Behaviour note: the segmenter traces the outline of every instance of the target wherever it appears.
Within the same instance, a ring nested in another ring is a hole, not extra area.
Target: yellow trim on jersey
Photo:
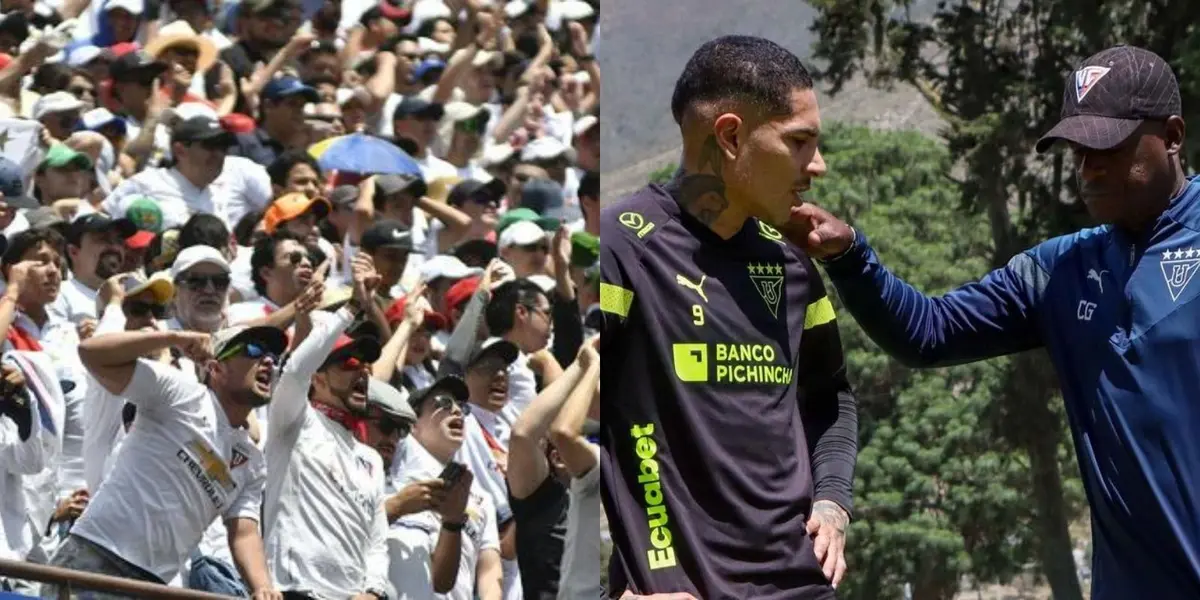
[[[824,296],[807,307],[805,318],[804,329],[807,330],[834,321],[836,317],[835,311],[828,297]]]
[[[601,282],[600,287],[600,307],[603,312],[611,313],[619,316],[623,318],[627,318],[635,296],[634,291],[609,283]]]

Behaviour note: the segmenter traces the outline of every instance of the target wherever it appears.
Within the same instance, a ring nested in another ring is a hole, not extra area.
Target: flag
[[[26,174],[26,190],[30,187],[30,181],[37,166],[44,154],[40,144],[41,124],[30,119],[9,118],[0,120],[0,155],[19,165]]]

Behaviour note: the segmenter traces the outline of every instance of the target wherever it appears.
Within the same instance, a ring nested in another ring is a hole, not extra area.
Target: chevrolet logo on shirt
[[[200,440],[194,440],[187,445],[197,457],[197,462],[203,469],[208,478],[222,486],[227,491],[233,490],[235,484],[224,460]]]

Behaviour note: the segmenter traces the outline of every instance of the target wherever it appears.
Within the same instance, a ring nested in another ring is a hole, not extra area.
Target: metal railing
[[[0,559],[0,577],[49,583],[60,586],[59,600],[68,600],[75,593],[82,590],[119,594],[139,598],[158,598],[168,600],[226,600],[231,597],[221,595],[178,588],[152,583],[20,561]]]

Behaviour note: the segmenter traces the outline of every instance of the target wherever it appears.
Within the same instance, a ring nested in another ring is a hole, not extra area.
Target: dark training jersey
[[[614,598],[628,589],[636,593],[688,592],[703,600],[833,598],[833,593],[815,558],[805,523],[815,499],[832,500],[849,511],[857,438],[855,404],[846,376],[834,311],[814,264],[771,227],[752,218],[732,239],[724,240],[680,208],[667,189],[653,185],[602,210],[601,289],[602,410],[601,453],[603,499],[614,541],[609,580]]]

